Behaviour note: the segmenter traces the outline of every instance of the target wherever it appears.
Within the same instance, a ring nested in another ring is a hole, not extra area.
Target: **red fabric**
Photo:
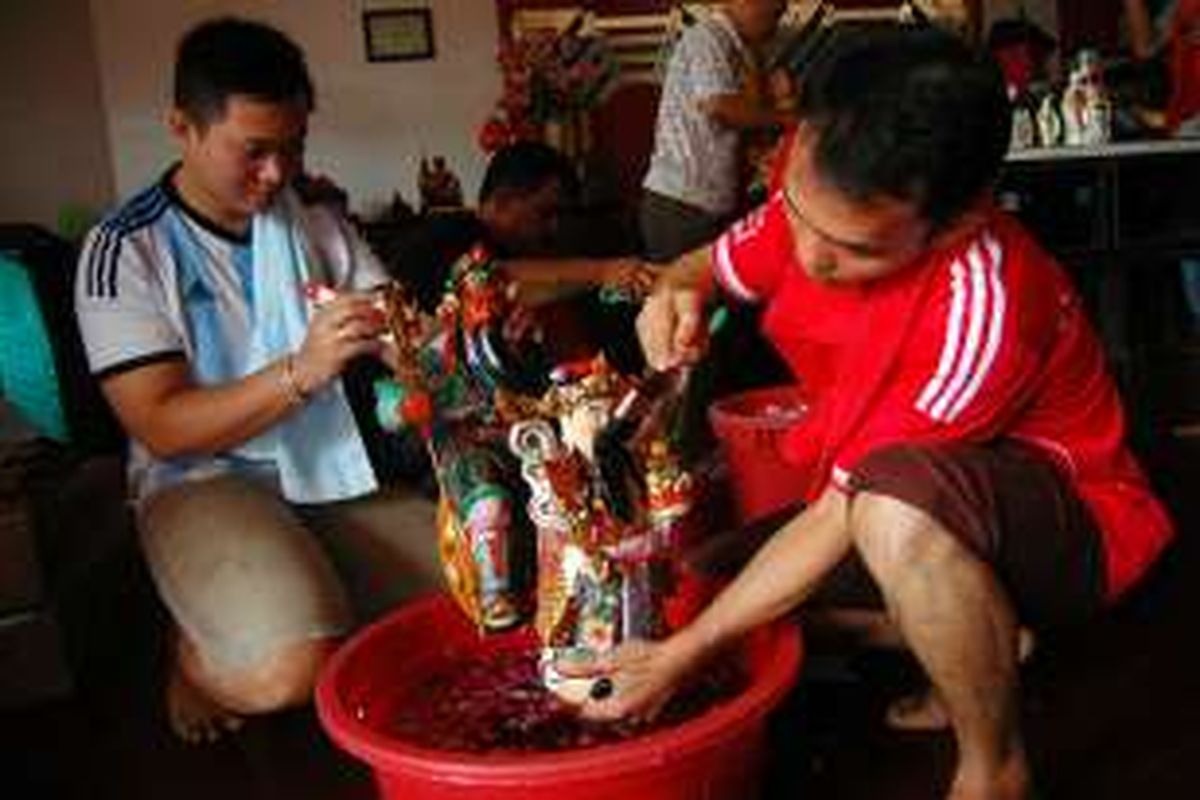
[[[883,445],[903,441],[986,441],[1003,436],[1028,441],[1058,459],[1104,532],[1109,595],[1116,598],[1147,568],[1174,533],[1169,519],[1124,443],[1125,425],[1119,399],[1106,369],[1102,349],[1065,274],[1010,217],[999,212],[966,240],[888,278],[868,285],[833,287],[810,280],[797,263],[786,213],[778,197],[736,226],[714,244],[714,273],[723,287],[744,299],[765,301],[763,329],[811,395],[810,414],[787,435],[784,455],[810,471],[809,499],[816,497],[832,481],[840,484],[864,456]]]
[[[1022,42],[993,50],[993,56],[997,61],[1004,75],[1006,85],[1013,88],[1019,94],[1025,92],[1034,77],[1040,63],[1039,56],[1044,57],[1034,45]]]
[[[1170,52],[1171,95],[1167,106],[1167,124],[1173,130],[1182,122],[1200,113],[1200,0],[1179,0],[1172,19],[1169,48]]]

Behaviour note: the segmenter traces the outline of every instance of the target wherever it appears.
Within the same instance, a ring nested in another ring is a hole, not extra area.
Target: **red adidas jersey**
[[[1007,436],[1031,443],[1059,460],[1093,514],[1104,536],[1109,596],[1115,598],[1145,571],[1173,535],[1172,524],[1125,445],[1125,424],[1119,398],[1105,365],[1104,354],[1068,277],[1014,220],[998,211],[971,237],[885,279],[862,285],[831,286],[811,280],[798,264],[782,198],[778,194],[719,238],[712,251],[718,285],[740,300],[765,303],[762,326],[810,396],[810,414],[785,436],[784,457],[808,470],[812,479],[805,495],[814,499],[831,481],[842,487],[860,459],[880,446],[903,441],[983,441]]]

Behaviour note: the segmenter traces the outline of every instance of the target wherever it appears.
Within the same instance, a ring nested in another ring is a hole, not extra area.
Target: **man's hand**
[[[360,355],[381,353],[382,345],[380,338],[386,327],[385,317],[376,304],[374,295],[366,292],[341,292],[331,299],[318,303],[303,342],[295,357],[296,378],[305,395],[317,391],[340,374],[349,362]]]
[[[609,682],[607,696],[600,692],[585,701],[578,711],[584,718],[602,720],[629,718],[647,721],[655,718],[672,696],[692,666],[692,662],[674,640],[659,642],[631,640],[621,645],[610,655],[587,662],[562,659],[556,661],[555,668],[563,675],[569,677],[592,677]]]
[[[704,321],[703,297],[700,291],[690,288],[683,288],[661,281],[658,287],[645,303],[637,319],[638,336],[648,364],[655,370],[664,370],[693,363],[702,356],[707,345],[707,333]]]
[[[614,259],[605,263],[600,280],[601,284],[637,298],[645,297],[653,288],[657,279],[657,271],[654,267],[638,258],[629,257]]]

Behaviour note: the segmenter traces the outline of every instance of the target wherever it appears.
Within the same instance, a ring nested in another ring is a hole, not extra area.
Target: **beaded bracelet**
[[[309,399],[309,394],[301,385],[298,378],[295,364],[296,358],[294,353],[288,353],[284,358],[282,384],[290,405],[295,406],[303,405]]]

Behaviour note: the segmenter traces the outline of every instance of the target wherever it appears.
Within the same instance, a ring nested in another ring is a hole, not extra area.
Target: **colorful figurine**
[[[513,289],[486,251],[476,247],[454,267],[434,320],[421,314],[412,298],[397,286],[382,294],[397,357],[392,378],[376,384],[377,413],[387,430],[419,430],[431,454],[440,491],[438,522],[439,550],[450,592],[483,633],[505,630],[532,618],[543,649],[543,677],[549,688],[576,702],[592,689],[592,681],[564,679],[553,666],[558,656],[606,652],[628,638],[657,638],[667,632],[663,605],[673,589],[673,559],[694,494],[692,479],[673,450],[670,436],[681,385],[661,378],[639,382],[619,373],[601,356],[544,370],[530,356],[531,348],[512,348],[499,330],[516,313]]]
[[[566,678],[555,668],[556,660],[604,653],[628,638],[658,638],[666,632],[663,605],[672,588],[672,554],[681,522],[691,508],[693,484],[664,438],[666,418],[640,421],[657,433],[643,445],[637,437],[623,442],[621,469],[602,470],[603,459],[615,457],[604,442],[636,388],[599,358],[585,363],[568,365],[556,371],[554,384],[542,399],[557,425],[546,419],[525,420],[512,426],[509,445],[522,461],[522,474],[530,488],[529,514],[537,528],[537,614],[534,622],[543,645],[542,672],[546,685],[569,701],[578,702],[592,690],[593,680]],[[618,512],[615,501],[619,495],[632,506],[627,516]],[[627,480],[631,485],[621,492],[609,484]]]
[[[532,567],[532,547],[521,544],[534,535],[512,492],[522,490],[515,462],[504,444],[507,428],[506,410],[521,407],[512,401],[497,403],[497,394],[505,391],[506,376],[488,334],[509,313],[512,295],[487,250],[475,248],[452,269],[444,299],[432,320],[421,313],[414,299],[397,285],[385,290],[386,311],[397,354],[392,378],[376,382],[376,413],[386,431],[419,430],[430,452],[440,492],[438,524],[439,548],[449,589],[464,610],[484,633],[512,628],[526,619],[531,605],[528,576]]]

